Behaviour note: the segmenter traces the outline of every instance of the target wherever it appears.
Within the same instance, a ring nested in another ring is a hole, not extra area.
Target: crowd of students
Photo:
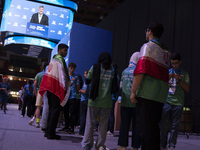
[[[117,71],[117,66],[113,64],[110,54],[106,52],[100,54],[96,63],[88,70],[84,70],[84,80],[78,75],[73,74],[76,68],[76,63],[69,63],[67,68],[64,58],[67,54],[68,50],[68,46],[64,44],[59,44],[58,48],[58,52],[48,65],[47,69],[37,74],[33,84],[31,80],[22,90],[24,94],[20,94],[20,100],[23,96],[22,118],[24,117],[26,105],[28,106],[27,111],[27,116],[33,117],[28,124],[32,124],[36,117],[36,127],[40,127],[41,122],[41,130],[45,132],[44,136],[48,139],[58,139],[62,138],[56,132],[56,127],[60,127],[61,123],[65,126],[57,131],[75,135],[75,126],[80,126],[78,134],[84,138],[81,143],[83,150],[89,150],[93,147],[94,141],[93,135],[98,119],[98,130],[99,134],[95,143],[95,149],[100,150],[105,150],[106,135],[114,135],[114,107],[120,91],[121,91],[121,122],[118,143],[118,150],[126,150],[128,145],[129,130],[132,129],[132,144],[133,150],[137,150],[141,147],[142,150],[171,150],[175,149],[178,134],[178,130],[184,104],[184,91],[189,92],[189,74],[181,68],[181,55],[176,53],[171,56],[166,46],[161,43],[159,39],[163,33],[164,29],[162,25],[158,23],[148,25],[146,32],[146,40],[149,41],[142,46],[140,52],[136,52],[131,56],[128,67],[123,71],[120,80]],[[30,102],[35,93],[36,97],[36,110],[34,114],[31,111],[31,107]],[[172,122],[169,141],[167,140],[170,120]],[[40,122],[40,111],[43,105],[42,119]],[[172,67],[169,71],[170,61]]]

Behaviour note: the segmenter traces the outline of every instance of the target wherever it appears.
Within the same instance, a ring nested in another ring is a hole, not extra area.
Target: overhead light
[[[19,72],[23,72],[21,66]]]

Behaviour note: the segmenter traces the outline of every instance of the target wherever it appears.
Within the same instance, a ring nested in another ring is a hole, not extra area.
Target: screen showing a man
[[[49,26],[48,16],[43,13],[44,11],[44,7],[43,6],[39,6],[39,8],[38,13],[33,14],[31,18],[30,22],[33,23],[44,25]]]

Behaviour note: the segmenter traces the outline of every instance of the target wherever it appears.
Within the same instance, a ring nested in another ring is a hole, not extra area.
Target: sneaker
[[[100,146],[98,150],[107,150],[102,146]]]
[[[62,132],[66,132],[67,129],[65,127],[59,130],[57,131]]]
[[[83,139],[84,135],[79,133],[78,131],[76,134],[75,132],[76,135],[82,137]]]
[[[121,146],[116,149],[118,150],[126,150],[126,147]]]
[[[175,150],[175,148],[174,147],[170,147],[169,150]]]
[[[161,147],[161,150],[167,150],[167,146],[164,148]]]
[[[107,132],[107,136],[112,137],[115,135],[109,131]]]
[[[52,136],[48,135],[47,138],[47,139],[54,140],[52,139],[60,140],[61,138],[62,137],[58,135],[54,135]]]
[[[34,121],[34,120],[31,119],[28,123],[30,125],[32,125]]]
[[[68,128],[70,129],[66,129],[65,132],[69,134],[75,134],[74,129]]]
[[[45,132],[47,130],[45,128],[41,128],[41,132]]]
[[[36,123],[35,126],[37,128],[41,127],[40,126],[39,123]]]

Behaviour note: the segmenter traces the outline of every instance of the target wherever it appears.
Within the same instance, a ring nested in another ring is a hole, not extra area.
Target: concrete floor
[[[21,111],[18,110],[18,105],[14,104],[8,104],[7,108],[8,108],[7,114],[4,114],[3,111],[0,111],[0,150],[82,150],[81,145],[80,143],[82,139],[83,138],[77,135],[72,135],[61,133],[58,134],[61,135],[61,140],[48,140],[44,137],[44,133],[40,132],[40,128],[35,128],[34,125],[30,126],[27,122],[31,119],[26,116],[23,118],[21,118]],[[176,150],[200,150],[200,136],[194,134],[190,134],[188,139],[185,134],[181,133],[180,132],[178,139]],[[116,150],[118,146],[117,144],[118,136],[118,131],[114,131],[116,136],[112,137],[107,137],[106,143],[105,145],[107,146],[107,150]],[[131,147],[129,147],[128,150],[131,150]],[[94,136],[95,138],[96,140],[96,136]]]

